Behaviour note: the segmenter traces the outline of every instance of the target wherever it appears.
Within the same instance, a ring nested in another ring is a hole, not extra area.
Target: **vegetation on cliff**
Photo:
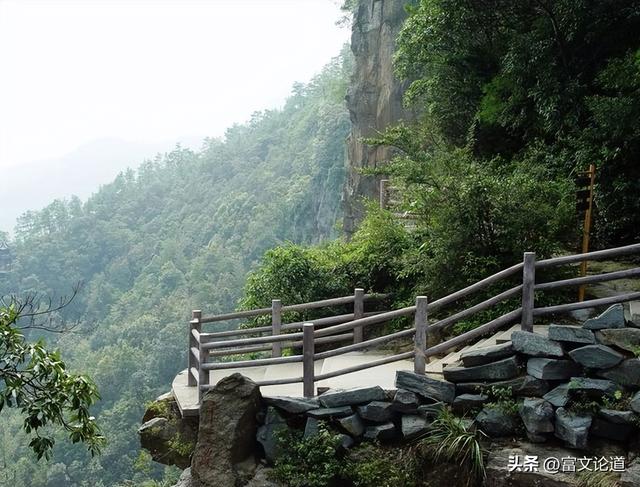
[[[229,128],[223,140],[207,139],[199,152],[179,148],[118,176],[113,183],[104,186],[84,203],[76,199],[57,201],[41,211],[23,215],[11,244],[14,260],[11,273],[0,278],[0,294],[35,292],[47,296],[60,296],[82,281],[83,287],[71,304],[55,316],[70,321],[80,318],[82,324],[71,333],[53,334],[34,329],[25,331],[26,340],[46,339],[51,350],[60,349],[69,368],[93,377],[102,398],[92,410],[102,426],[107,443],[99,457],[91,458],[81,446],[66,443],[63,432],[54,433],[56,444],[52,460],[37,463],[28,448],[29,439],[21,433],[22,417],[17,410],[5,407],[0,414],[0,484],[21,487],[115,486],[126,479],[158,478],[163,470],[140,459],[137,430],[145,402],[165,392],[178,371],[185,367],[186,326],[191,308],[202,308],[206,314],[227,311],[235,307],[246,275],[265,250],[285,242],[313,243],[336,235],[345,165],[344,141],[350,127],[344,101],[351,56],[346,50],[307,85],[297,84],[283,108],[256,113],[248,123]]]
[[[409,15],[397,40],[396,67],[398,77],[409,83],[404,102],[421,115],[415,123],[398,123],[367,143],[393,149],[394,155],[387,164],[369,172],[390,177],[398,200],[391,211],[412,214],[416,226],[409,232],[388,213],[372,210],[351,242],[339,241],[314,249],[288,247],[267,253],[263,266],[248,280],[245,302],[265,304],[267,288],[279,289],[297,268],[306,266],[316,270],[300,277],[301,286],[323,297],[330,290],[313,286],[317,273],[331,275],[326,284],[344,283],[343,292],[358,284],[372,291],[394,291],[396,305],[407,304],[418,292],[436,298],[522,260],[522,251],[535,251],[539,258],[578,247],[579,238],[573,177],[594,162],[597,167],[595,245],[615,245],[638,241],[638,229],[640,133],[638,123],[640,85],[637,32],[640,20],[640,3],[632,0],[621,2],[529,1],[516,3],[502,0],[471,2],[456,0],[420,0],[407,7]],[[268,272],[276,260],[283,273],[278,275]],[[361,266],[359,255],[366,255],[368,267]]]

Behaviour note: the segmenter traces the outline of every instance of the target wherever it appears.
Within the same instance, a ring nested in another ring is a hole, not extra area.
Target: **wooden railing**
[[[290,363],[302,363],[302,376],[258,381],[261,386],[302,383],[304,397],[313,396],[316,382],[397,361],[413,359],[415,373],[425,374],[427,359],[464,345],[484,335],[491,334],[519,320],[523,330],[533,331],[534,317],[640,299],[640,292],[631,292],[616,296],[539,308],[535,308],[535,292],[640,276],[640,267],[626,270],[542,283],[536,282],[536,270],[593,260],[605,259],[640,253],[640,243],[628,246],[537,261],[534,253],[526,252],[522,262],[430,303],[426,296],[418,296],[414,306],[384,312],[364,313],[364,303],[382,295],[366,295],[362,289],[356,289],[354,295],[315,302],[283,306],[279,300],[272,301],[272,307],[203,318],[201,311],[193,311],[189,334],[189,386],[198,386],[201,394],[213,386],[209,382],[209,371]],[[314,365],[316,361],[375,346],[394,340],[413,337],[412,350],[331,372],[316,375]],[[504,301],[517,296],[521,297],[521,306],[487,323],[431,347],[427,347],[429,333],[444,329]],[[521,275],[521,283],[510,289],[439,320],[429,323],[429,314],[516,275]],[[353,313],[317,319],[312,322],[282,323],[282,313],[286,311],[299,311],[348,304],[353,304]],[[272,326],[208,333],[202,332],[202,324],[271,314]],[[413,327],[382,336],[364,340],[364,328],[383,323],[399,317],[413,317]],[[261,352],[271,350],[271,358],[225,362],[209,362],[210,357]],[[320,352],[316,352],[316,346],[347,341],[353,343]],[[286,346],[302,348],[302,355],[282,356],[282,348]],[[219,339],[249,335],[260,335],[264,333],[268,335],[223,340]]]

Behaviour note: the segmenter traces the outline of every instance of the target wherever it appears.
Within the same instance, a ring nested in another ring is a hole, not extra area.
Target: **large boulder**
[[[176,484],[172,487],[194,487],[194,485],[191,474],[191,470],[190,468],[186,468],[181,474],[177,484]]]
[[[198,440],[191,462],[191,474],[195,482],[201,487],[235,486],[242,485],[253,475],[249,466],[255,466],[254,456],[257,428],[256,418],[261,406],[261,397],[259,387],[251,380],[237,373],[235,373],[220,380],[216,386],[204,395],[200,409],[200,420]]]
[[[396,411],[404,413],[411,413],[416,412],[419,405],[420,404],[418,396],[413,392],[406,390],[402,389],[398,389],[395,394],[393,399],[392,408]]]
[[[566,442],[569,447],[580,449],[587,449],[588,434],[592,423],[592,417],[588,415],[579,415],[571,412],[561,407],[556,410],[555,435]]]
[[[620,388],[613,382],[609,380],[587,378],[585,377],[572,377],[568,385],[570,394],[582,393],[590,397],[594,397],[598,398],[606,395],[613,396]]]
[[[484,381],[482,380],[495,381],[510,379],[519,375],[519,364],[516,357],[510,357],[498,361],[472,367],[446,366],[443,370],[443,375],[446,380],[454,383],[463,382]]]
[[[361,436],[364,432],[365,426],[361,419],[357,414],[354,414],[349,416],[342,418],[338,421],[339,425],[351,436],[355,438]]]
[[[611,348],[604,345],[599,344],[597,345],[589,345],[575,349],[569,352],[571,358],[586,368],[595,369],[607,369],[615,366],[624,360],[624,356]]]
[[[609,308],[597,317],[586,320],[583,325],[584,329],[597,330],[612,328],[624,328],[625,324],[624,309],[622,304],[615,304]]]
[[[486,347],[482,347],[468,351],[462,352],[461,357],[462,362],[465,367],[469,367],[481,365],[505,358],[514,355],[514,349],[511,342],[507,342],[505,343]]]
[[[528,432],[538,435],[545,433],[550,433],[554,431],[553,419],[554,417],[554,410],[552,405],[548,402],[542,399],[534,398],[526,398],[523,402],[519,409],[519,413]]]
[[[547,401],[556,407],[563,407],[567,405],[570,399],[569,387],[569,383],[563,383],[558,386],[547,393],[542,398]]]
[[[614,346],[625,351],[634,352],[640,348],[640,328],[616,328],[614,329],[604,329],[596,332],[596,336],[599,342],[605,345]]]
[[[281,396],[265,397],[264,402],[288,413],[295,414],[300,414],[314,409],[318,409],[320,405],[317,398],[310,399]]]
[[[625,360],[615,367],[611,368],[612,369],[597,371],[596,374],[601,377],[609,379],[620,385],[628,387],[640,387],[640,359],[635,358]]]
[[[582,368],[577,364],[570,360],[542,358],[532,358],[527,361],[527,373],[536,378],[544,380],[564,380],[580,374]]]
[[[564,352],[561,344],[539,334],[525,331],[518,330],[513,332],[511,336],[513,347],[517,352],[527,355],[537,357],[559,358],[563,356]]]
[[[190,464],[190,456],[195,446],[198,432],[198,419],[191,417],[183,418],[172,394],[168,393],[161,396],[148,406],[143,417],[144,424],[138,430],[141,446],[150,453],[154,461],[167,465],[174,465],[183,469],[187,468]]]
[[[548,382],[529,375],[526,375],[503,381],[499,381],[491,382],[487,381],[479,382],[465,382],[456,384],[456,394],[474,394],[486,392],[492,387],[510,389],[514,395],[524,397],[530,397],[532,396],[539,397],[548,392],[549,388]]]
[[[386,423],[367,427],[364,434],[364,438],[371,441],[379,441],[383,442],[388,441],[395,439],[398,435],[398,431],[396,429],[394,424],[390,422]]]
[[[548,337],[553,340],[573,344],[594,344],[596,340],[593,331],[581,327],[551,324],[548,327]]]
[[[406,440],[410,440],[421,436],[428,432],[429,428],[429,423],[425,417],[418,415],[402,415],[400,424],[402,436]]]
[[[279,454],[278,439],[278,435],[284,430],[288,428],[286,421],[280,414],[276,408],[272,407],[268,407],[264,422],[265,423],[258,428],[256,437],[258,442],[262,447],[264,455],[268,462],[273,463]]]
[[[381,401],[373,401],[370,403],[357,407],[357,411],[361,418],[367,421],[378,423],[388,422],[393,417],[392,403]]]
[[[478,413],[475,419],[475,422],[479,429],[487,435],[491,437],[498,437],[513,436],[517,433],[518,425],[518,418],[504,411],[498,407],[486,407]]]
[[[474,409],[482,407],[489,399],[487,395],[483,394],[461,394],[456,397],[452,405],[453,410],[461,413],[465,413]]]
[[[369,387],[364,387],[348,389],[342,389],[330,390],[321,395],[319,398],[320,403],[327,408],[333,408],[343,406],[361,404],[367,403],[373,401],[382,401],[386,399],[385,391],[380,386],[373,386]]]
[[[306,414],[308,416],[315,419],[324,419],[339,418],[351,415],[354,412],[350,406],[339,406],[341,407],[327,408],[320,408],[308,411]]]
[[[408,371],[397,371],[395,384],[397,388],[411,391],[424,398],[448,403],[452,403],[455,397],[455,386],[452,382],[442,381]]]

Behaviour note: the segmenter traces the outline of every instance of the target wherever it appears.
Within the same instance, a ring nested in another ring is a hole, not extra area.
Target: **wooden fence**
[[[214,386],[209,383],[209,371],[234,368],[263,366],[275,364],[302,363],[302,376],[258,381],[261,386],[302,383],[305,398],[314,396],[315,382],[402,360],[413,359],[415,373],[424,374],[427,358],[445,353],[520,320],[522,330],[532,331],[535,317],[606,305],[640,299],[640,292],[631,292],[611,297],[538,308],[535,307],[535,292],[636,277],[640,276],[640,267],[619,271],[542,283],[536,282],[536,271],[585,261],[613,258],[640,253],[640,243],[628,246],[537,261],[534,253],[526,252],[522,262],[501,271],[456,292],[431,302],[424,296],[418,296],[413,306],[385,312],[365,312],[365,303],[382,296],[365,294],[363,289],[356,289],[353,295],[313,302],[283,306],[280,300],[273,300],[271,307],[203,318],[201,311],[194,311],[189,325],[188,385],[199,387],[200,394]],[[377,346],[390,341],[412,336],[414,345],[412,350],[323,374],[315,375],[314,361]],[[516,296],[521,296],[521,306],[487,323],[431,347],[426,347],[429,333],[447,328],[460,321]],[[511,289],[429,324],[429,314],[516,275],[521,275],[521,283]],[[301,311],[341,305],[353,305],[353,313],[317,319],[311,322],[282,323],[282,313],[288,311]],[[271,314],[271,326],[207,333],[202,332],[203,324]],[[367,340],[363,339],[364,328],[383,323],[399,317],[413,317],[413,327]],[[210,357],[270,351],[270,358],[224,362],[209,362]],[[302,355],[282,356],[282,346],[302,347]],[[353,343],[316,353],[316,346],[349,341]],[[245,335],[262,335],[243,338],[234,338]]]

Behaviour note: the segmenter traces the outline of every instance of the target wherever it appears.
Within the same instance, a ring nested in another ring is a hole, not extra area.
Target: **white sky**
[[[341,14],[335,0],[0,0],[0,168],[62,155],[91,140],[106,137],[143,141],[157,141],[191,135],[218,136],[232,123],[245,121],[253,111],[280,105],[289,92],[293,81],[306,82],[337,53],[349,36],[349,30],[335,25]]]

